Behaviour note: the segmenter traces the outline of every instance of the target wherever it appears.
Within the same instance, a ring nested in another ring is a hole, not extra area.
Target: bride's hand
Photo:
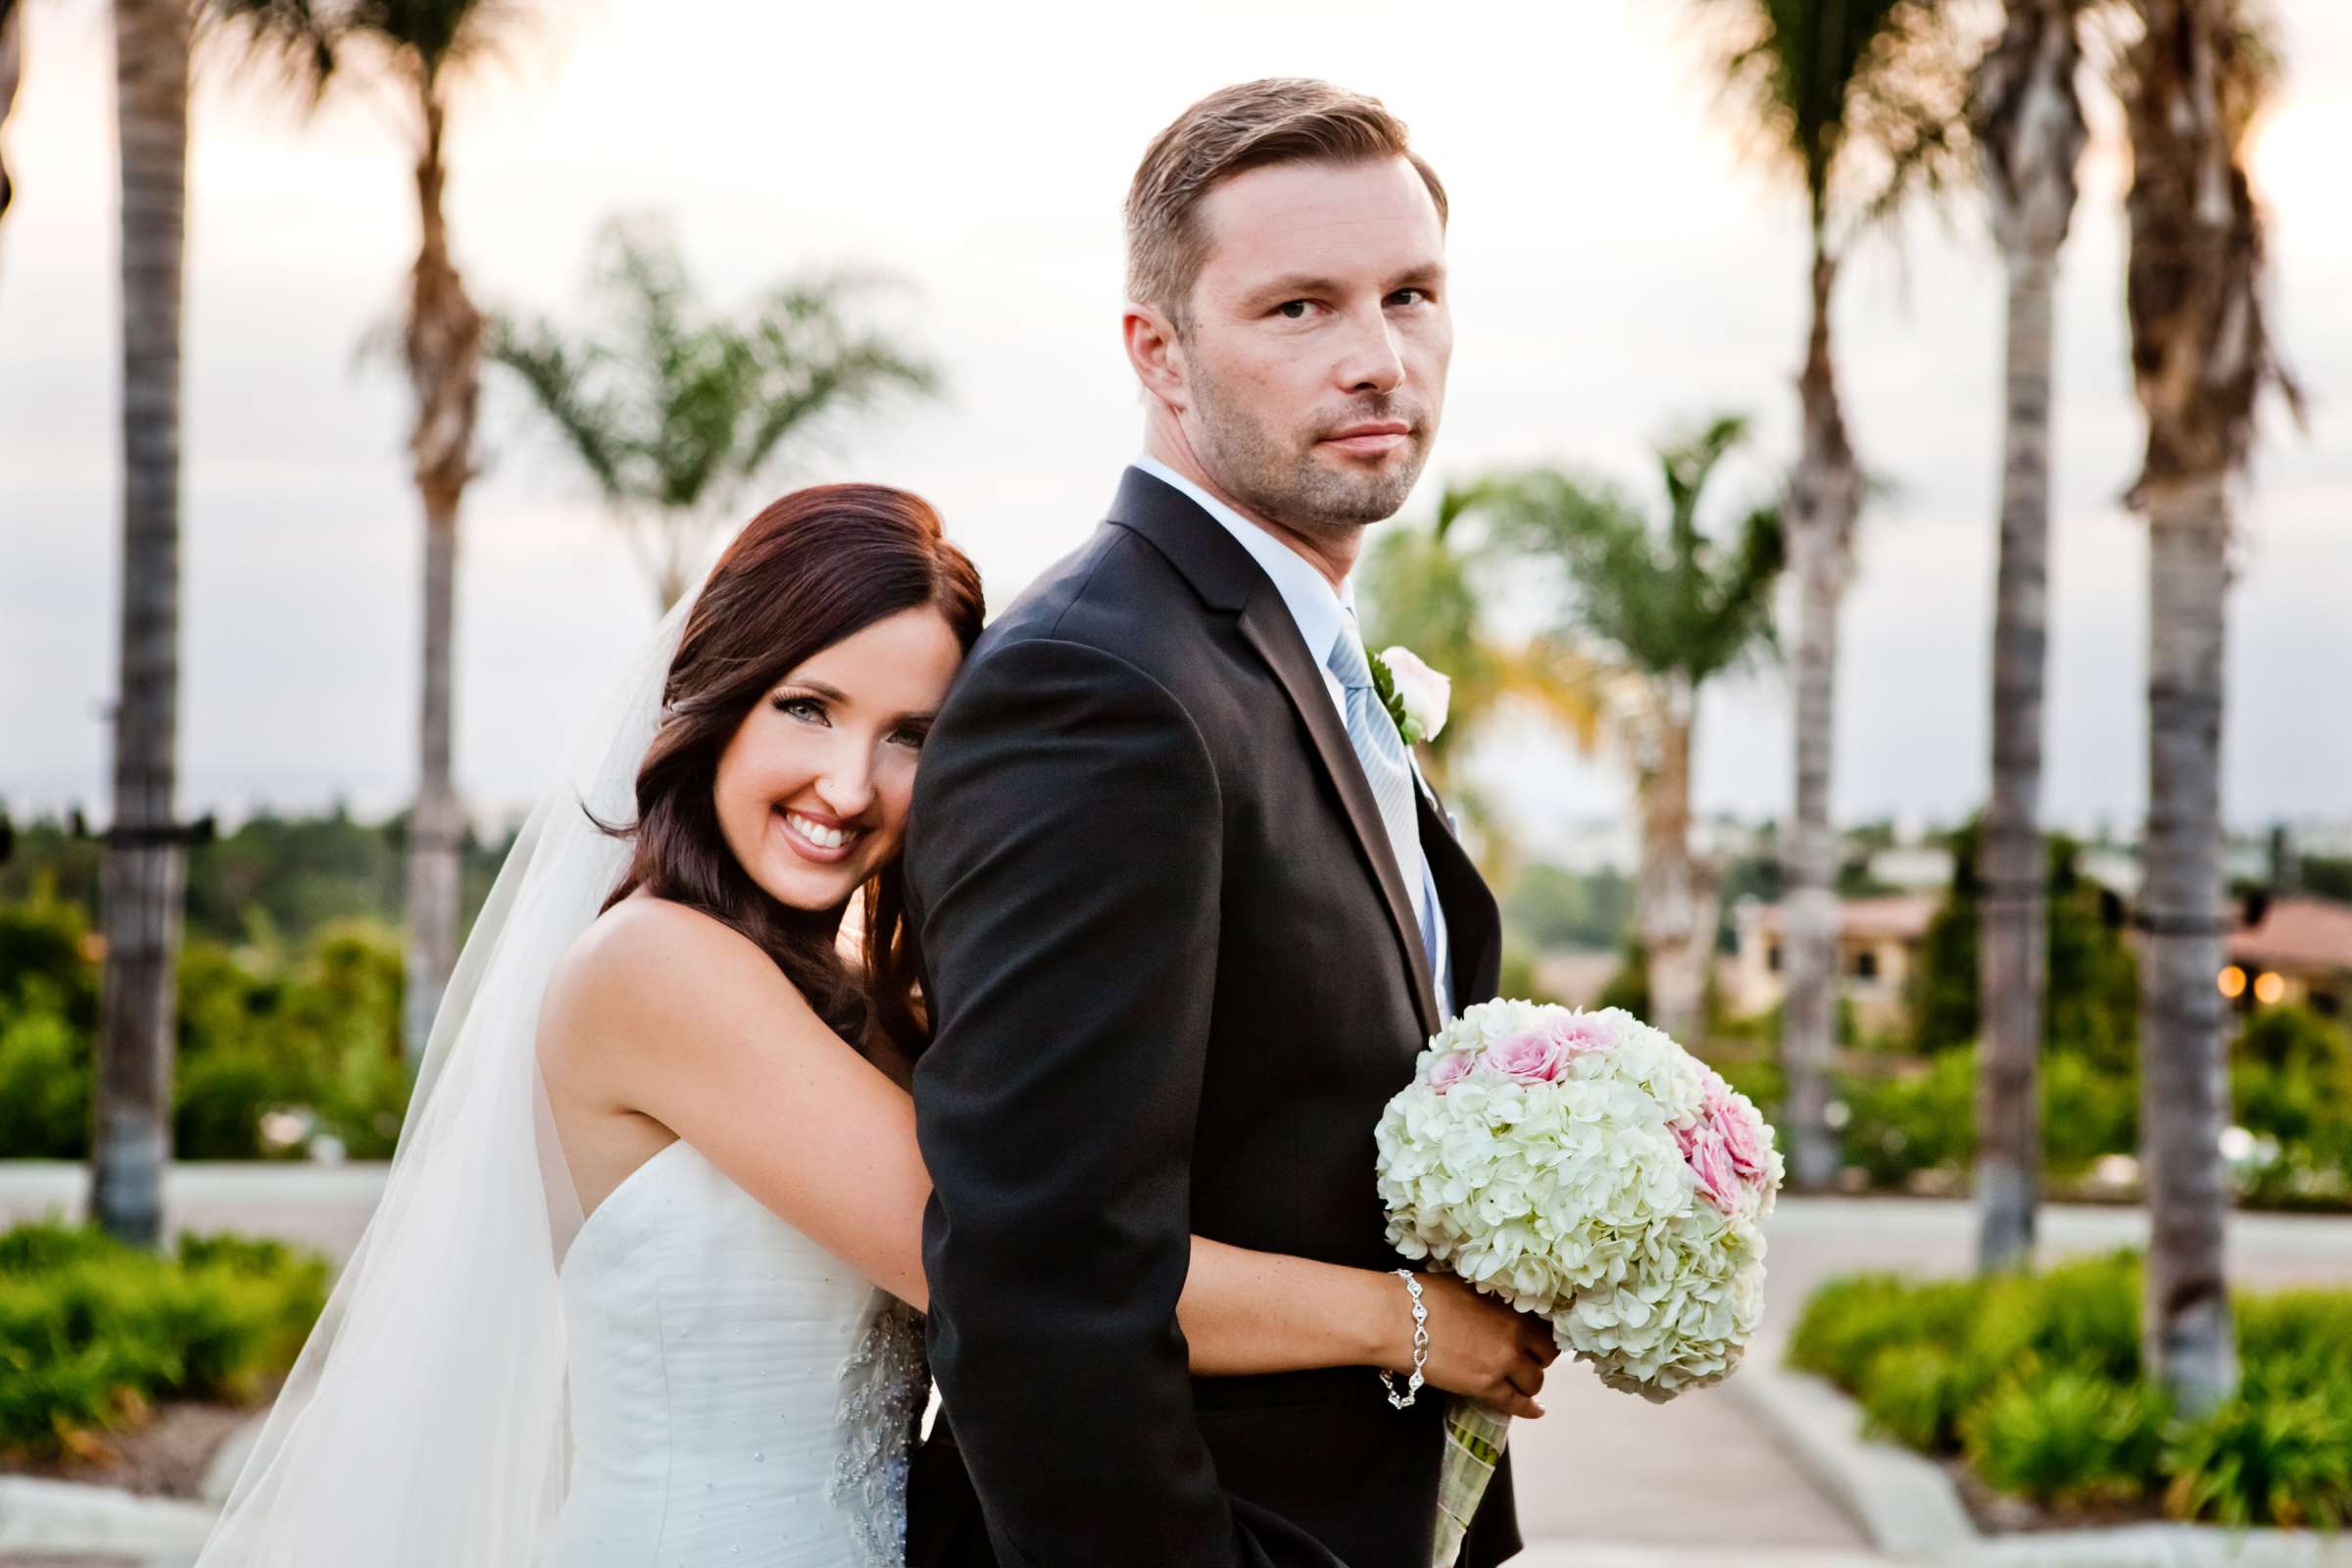
[[[1517,1311],[1448,1274],[1421,1275],[1430,1344],[1424,1377],[1429,1386],[1470,1397],[1511,1416],[1532,1419],[1544,1414],[1535,1397],[1542,1388],[1546,1370],[1560,1353],[1548,1322],[1534,1314]],[[1411,1371],[1411,1318],[1401,1282],[1394,1282],[1397,1294],[1396,1314],[1404,1328],[1382,1364],[1400,1375]]]

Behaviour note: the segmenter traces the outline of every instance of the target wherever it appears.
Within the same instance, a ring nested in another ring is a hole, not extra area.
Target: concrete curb
[[[1859,1407],[1827,1381],[1752,1358],[1722,1386],[1722,1392],[1738,1397],[1766,1430],[1785,1446],[1790,1458],[1830,1499],[1854,1519],[1878,1550],[1903,1557],[1946,1558],[1968,1553],[1982,1539],[1946,1473],[1933,1461],[1894,1445],[1862,1437]]]
[[[0,1477],[0,1553],[194,1557],[211,1530],[217,1509],[206,1503],[135,1494],[119,1489],[25,1477]]]
[[[1984,1540],[1968,1557],[1969,1568],[2344,1568],[2352,1563],[2352,1537],[2331,1539],[2312,1533],[2264,1529],[2233,1533],[2217,1527],[2169,1524],[2146,1525],[2057,1535],[2026,1535]]]

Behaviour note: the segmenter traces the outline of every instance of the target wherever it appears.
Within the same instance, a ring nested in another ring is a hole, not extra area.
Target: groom
[[[1227,88],[1196,104],[1152,141],[1128,194],[1126,349],[1148,404],[1146,441],[1095,536],[1007,609],[979,642],[927,743],[904,863],[938,1033],[915,1078],[919,1143],[937,1188],[924,1224],[931,1357],[949,1414],[913,1465],[907,1553],[912,1564],[1024,1568],[1427,1568],[1441,1452],[1442,1396],[1396,1410],[1366,1367],[1194,1382],[1176,1318],[1191,1234],[1364,1268],[1395,1268],[1374,1185],[1374,1124],[1443,1016],[1496,990],[1497,909],[1374,693],[1348,585],[1368,525],[1396,513],[1419,476],[1438,427],[1450,350],[1443,186],[1379,102],[1315,81],[1279,79]],[[1507,1465],[1491,1486],[1462,1561],[1486,1568],[1519,1547]]]

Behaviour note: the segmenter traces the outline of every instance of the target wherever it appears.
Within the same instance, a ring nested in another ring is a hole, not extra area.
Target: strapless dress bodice
[[[546,1564],[555,1568],[897,1568],[902,1559],[906,1446],[926,1393],[919,1318],[760,1204],[682,1141],[669,1145],[622,1182],[587,1219],[564,1259],[562,1281],[569,1337],[568,1381],[573,1450],[568,1489]]]

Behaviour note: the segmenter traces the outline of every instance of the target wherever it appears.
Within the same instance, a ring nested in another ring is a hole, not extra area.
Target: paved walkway
[[[1534,1546],[1522,1568],[1857,1568],[1876,1561],[1857,1523],[1818,1491],[1750,1413],[1734,1385],[1657,1406],[1610,1391],[1570,1365],[1547,1392],[1548,1416],[1514,1431],[1523,1522]],[[1976,1215],[1966,1202],[1900,1199],[1788,1199],[1770,1221],[1770,1314],[1759,1356],[1770,1359],[1807,1293],[1833,1274],[1867,1268],[1959,1275],[1972,1267]],[[172,1171],[167,1195],[175,1228],[247,1230],[285,1236],[341,1256],[356,1242],[382,1182],[382,1167],[183,1165]],[[2352,1217],[2248,1214],[2231,1220],[2230,1252],[2232,1277],[2252,1285],[2352,1284]],[[2146,1242],[2145,1214],[2123,1207],[2066,1206],[2044,1211],[2044,1260]],[[77,1213],[84,1180],[79,1166],[0,1163],[0,1225],[46,1212]]]

